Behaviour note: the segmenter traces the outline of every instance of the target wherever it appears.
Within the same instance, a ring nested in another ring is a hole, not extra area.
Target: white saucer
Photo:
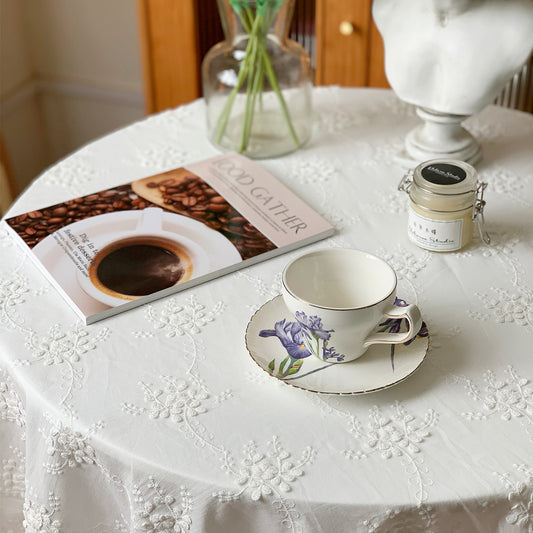
[[[222,234],[208,227],[201,222],[185,216],[164,211],[163,216],[162,230],[186,236],[203,248],[209,256],[210,270],[215,271],[236,263],[242,261],[240,254],[231,242]],[[78,307],[87,315],[95,314],[108,309],[108,305],[102,303],[87,295],[78,282],[76,267],[66,254],[62,252],[53,235],[49,235],[33,248],[33,252],[48,271],[61,285]],[[74,234],[87,233],[91,239],[96,239],[111,232],[134,231],[142,211],[138,210],[130,210],[98,215],[65,226],[62,230],[68,229]]]
[[[253,360],[270,376],[296,388],[323,394],[350,395],[364,394],[381,390],[392,386],[406,379],[418,369],[426,356],[429,344],[429,336],[418,336],[409,344],[394,345],[394,366],[391,359],[391,345],[372,345],[363,356],[349,363],[326,363],[312,355],[302,360],[301,366],[294,372],[284,377],[277,377],[281,363],[289,356],[276,336],[260,337],[259,332],[265,329],[274,329],[275,323],[284,319],[294,321],[291,314],[287,309],[281,296],[277,296],[263,305],[251,318],[246,331],[246,346]],[[288,368],[283,364],[283,371]]]

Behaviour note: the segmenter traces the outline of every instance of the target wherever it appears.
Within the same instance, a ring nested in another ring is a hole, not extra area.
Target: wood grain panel
[[[199,64],[201,60],[198,49],[196,13],[194,0],[137,0],[141,37],[146,101],[145,107],[148,114],[191,101],[200,96]]]
[[[371,0],[316,0],[316,68],[315,83],[320,84],[338,84],[344,86],[366,86],[368,82],[368,66],[370,38],[371,14]],[[355,30],[349,35],[341,35],[339,28],[343,21],[351,23]]]

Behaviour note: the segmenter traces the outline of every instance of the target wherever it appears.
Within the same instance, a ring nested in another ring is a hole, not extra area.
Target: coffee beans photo
[[[215,190],[201,178],[189,172],[179,178],[168,177],[168,173],[152,177],[147,180],[140,180],[142,187],[137,186],[139,182],[123,185],[82,197],[75,198],[53,206],[23,214],[7,220],[10,225],[23,239],[31,249],[47,236],[72,223],[102,214],[130,210],[140,210],[150,207],[161,207],[197,220],[226,236],[238,250],[242,258],[246,259],[275,248],[275,245],[260,232],[235,209]]]
[[[119,211],[143,209],[147,207],[156,207],[155,205],[139,197],[132,189],[130,183],[83,197],[79,197],[47,208],[26,213],[7,220],[11,226],[24,240],[27,245],[32,248],[48,235],[69,224],[97,215]]]
[[[274,244],[261,233],[234,208],[222,196],[200,177],[183,169],[179,169],[148,179],[133,183],[133,187],[140,195],[144,195],[153,202],[175,212],[189,216],[224,234],[235,246],[244,260],[274,248]]]

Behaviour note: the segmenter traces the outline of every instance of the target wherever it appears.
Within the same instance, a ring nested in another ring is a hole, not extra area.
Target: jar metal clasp
[[[401,191],[405,192],[409,194],[411,187],[413,183],[413,171],[411,168],[402,178],[398,186],[398,190]]]
[[[480,182],[476,190],[476,197],[473,210],[472,216],[472,220],[477,221],[478,230],[481,238],[485,244],[489,245],[491,241],[488,233],[485,228],[484,210],[486,203],[484,199],[484,192],[487,186],[487,182]]]

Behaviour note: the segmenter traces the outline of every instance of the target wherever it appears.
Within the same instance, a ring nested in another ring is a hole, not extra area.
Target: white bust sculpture
[[[416,162],[432,159],[459,159],[475,165],[482,157],[481,147],[471,134],[461,126],[461,122],[493,101],[511,78],[525,63],[533,49],[533,0],[373,0],[373,17],[384,41],[385,53],[385,69],[389,83],[400,99],[417,107],[417,113],[424,122],[406,135],[404,152],[398,154],[399,161],[409,166]]]
[[[373,16],[384,41],[386,74],[390,84],[399,98],[414,105],[440,112],[461,115],[471,115],[493,101],[508,81],[526,61],[533,48],[533,0],[375,0],[373,6]]]

